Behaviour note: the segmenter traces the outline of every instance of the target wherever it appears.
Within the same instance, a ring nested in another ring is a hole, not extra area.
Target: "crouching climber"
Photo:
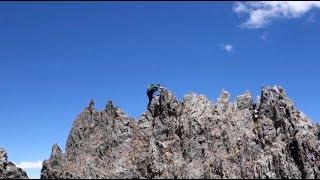
[[[149,99],[148,106],[149,107],[153,97],[153,95],[155,92],[160,90],[161,89],[163,88],[159,85],[161,84],[152,84],[150,85],[149,86],[147,90],[147,95]]]

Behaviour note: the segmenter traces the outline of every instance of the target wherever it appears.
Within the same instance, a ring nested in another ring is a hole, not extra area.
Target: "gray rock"
[[[251,94],[247,91],[248,92],[244,92],[246,93],[237,97],[236,102],[237,107],[239,110],[249,108],[253,108],[254,102],[253,104],[253,100]]]
[[[4,149],[0,148],[0,161],[7,161],[7,157],[8,159],[7,154],[7,153]]]
[[[319,148],[320,126],[312,123],[310,119],[295,108],[293,103],[286,95],[283,89],[278,86],[262,89],[259,102],[254,103],[251,95],[248,91],[238,97],[234,103],[230,102],[230,94],[223,90],[215,104],[204,96],[191,93],[185,96],[181,103],[168,89],[162,89],[159,96],[153,98],[148,108],[137,121],[129,117],[119,108],[114,106],[110,100],[103,111],[95,111],[93,100],[77,118],[73,125],[66,144],[65,154],[57,145],[53,146],[50,158],[44,161],[41,175],[42,179],[68,178],[257,178],[261,179],[272,178],[320,178],[320,159]]]
[[[24,171],[20,168],[16,167],[12,162],[8,161],[8,157],[7,153],[4,149],[0,148],[0,179],[28,179],[28,177],[25,171]]]

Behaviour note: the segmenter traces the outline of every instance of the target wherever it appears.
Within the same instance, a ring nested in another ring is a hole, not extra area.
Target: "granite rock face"
[[[260,178],[320,178],[320,140],[320,126],[312,123],[310,119],[294,107],[293,103],[286,95],[283,89],[278,86],[262,89],[259,102],[254,102],[250,93],[246,92],[236,98],[235,102],[231,102],[229,93],[223,90],[216,102],[212,102],[204,96],[191,93],[185,96],[183,100],[179,102],[169,90],[163,89],[158,97],[154,97],[149,107],[137,121],[129,117],[119,108],[109,102],[104,110],[100,111],[95,110],[93,100],[89,105],[76,119],[67,140],[65,153],[62,152],[58,145],[53,145],[51,157],[44,161],[40,177],[44,179],[65,178]]]
[[[16,167],[12,162],[8,161],[8,157],[7,153],[4,149],[0,148],[0,179],[28,179],[28,177],[25,171],[24,171],[20,168]]]

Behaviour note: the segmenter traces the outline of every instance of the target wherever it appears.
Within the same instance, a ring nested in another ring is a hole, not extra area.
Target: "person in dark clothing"
[[[153,84],[149,85],[149,86],[147,90],[147,95],[149,99],[148,108],[152,100],[153,96],[153,94],[161,88],[162,87],[158,84]]]

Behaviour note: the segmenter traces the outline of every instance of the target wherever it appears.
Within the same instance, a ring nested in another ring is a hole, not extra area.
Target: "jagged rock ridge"
[[[24,171],[20,168],[16,167],[15,164],[9,161],[8,162],[8,157],[7,153],[4,149],[0,148],[0,179],[28,179],[28,177],[25,171]]]
[[[286,95],[283,89],[278,86],[262,89],[260,101],[254,104],[249,91],[237,97],[236,102],[230,102],[229,92],[223,91],[215,104],[204,96],[191,93],[185,96],[180,103],[171,92],[165,89],[160,92],[160,96],[154,98],[146,112],[137,121],[129,117],[120,109],[109,102],[103,111],[95,111],[93,100],[89,105],[76,119],[67,140],[65,153],[62,152],[58,145],[53,145],[51,157],[43,163],[41,178],[179,178],[320,178],[319,133],[319,126],[314,124],[301,112],[295,108],[293,103]]]

